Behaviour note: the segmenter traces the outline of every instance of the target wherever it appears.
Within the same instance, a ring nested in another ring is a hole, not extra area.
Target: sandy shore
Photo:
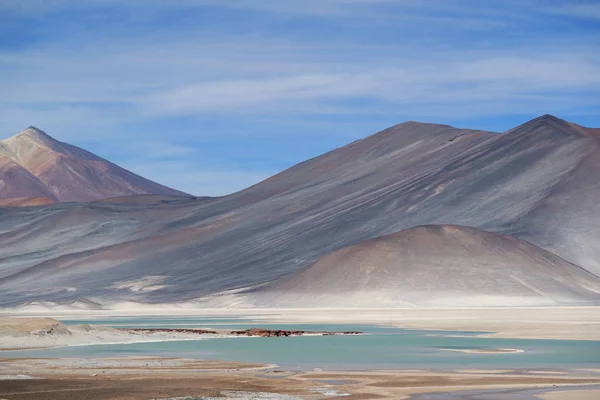
[[[96,344],[121,344],[189,340],[199,340],[225,336],[221,334],[197,334],[181,332],[165,332],[159,331],[151,332],[115,329],[96,325],[84,325],[66,326],[60,322],[51,318],[20,318],[0,317],[0,350],[20,350],[42,348],[91,345]]]
[[[477,370],[456,372],[402,371],[339,372],[333,371],[306,372],[300,373],[280,371],[271,365],[147,357],[83,359],[0,359],[0,376],[20,375],[21,379],[0,379],[0,398],[9,400],[106,399],[144,400],[191,396],[216,396],[235,392],[264,393],[260,398],[293,399],[324,399],[343,395],[348,399],[408,399],[417,394],[476,390],[478,392],[495,389],[544,389],[553,390],[564,387],[581,389],[585,395],[600,395],[600,386],[588,390],[586,385],[600,385],[600,378],[600,373],[580,370],[562,372],[558,375],[548,375],[548,371],[490,370]],[[576,399],[579,392],[570,390],[567,397],[562,397],[561,391],[548,393],[547,400]],[[270,397],[266,394],[278,394],[290,397]]]
[[[405,328],[439,330],[478,331],[488,332],[485,336],[512,338],[564,339],[569,340],[600,340],[600,307],[525,307],[495,308],[415,308],[393,309],[193,309],[167,308],[163,305],[162,309],[150,309],[146,308],[96,311],[73,311],[23,314],[19,316],[30,316],[82,318],[117,316],[161,316],[232,316],[247,317],[260,321],[290,323],[350,323],[383,324]]]
[[[36,318],[31,318],[24,317],[20,318],[0,317],[0,327],[4,333],[5,332],[23,333],[25,334],[37,331],[46,330],[50,330],[58,326],[60,322],[52,318],[44,318],[40,317]]]

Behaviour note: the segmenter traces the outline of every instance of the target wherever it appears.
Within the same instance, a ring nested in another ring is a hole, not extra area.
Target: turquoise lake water
[[[303,370],[316,368],[356,370],[365,369],[397,369],[512,368],[526,369],[533,368],[565,369],[574,368],[600,368],[600,341],[579,341],[483,338],[474,336],[476,332],[419,331],[369,325],[343,324],[290,324],[268,323],[236,318],[217,318],[179,317],[173,318],[123,317],[119,318],[62,321],[68,325],[81,324],[96,324],[126,328],[187,328],[244,329],[254,327],[274,329],[295,329],[315,331],[362,331],[366,335],[354,336],[313,336],[278,338],[227,338],[186,341],[109,345],[97,345],[2,353],[2,357],[103,357],[126,356],[161,356],[268,363],[277,364],[286,369]],[[525,353],[487,354],[468,354],[442,350],[442,348],[478,348],[485,349],[508,348],[523,349]],[[452,337],[459,334],[466,337]]]

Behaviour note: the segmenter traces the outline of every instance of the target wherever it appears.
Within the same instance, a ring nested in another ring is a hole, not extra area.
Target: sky
[[[196,0],[0,0],[0,138],[9,137],[33,124],[57,139],[77,145],[150,179],[195,195],[222,195],[242,189],[295,164],[409,119],[500,132],[547,113],[587,126],[600,127],[600,1],[513,0]]]

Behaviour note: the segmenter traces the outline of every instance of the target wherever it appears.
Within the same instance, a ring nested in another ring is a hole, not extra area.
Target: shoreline
[[[298,324],[304,323],[327,324],[373,324],[408,329],[442,331],[463,331],[475,332],[481,337],[570,340],[600,340],[600,306],[573,306],[571,307],[491,307],[469,308],[392,308],[380,309],[330,308],[284,309],[271,308],[251,309],[197,309],[169,308],[143,309],[56,311],[13,313],[0,312],[0,316],[21,318],[42,317],[55,317],[68,320],[99,319],[110,317],[182,317],[186,316],[219,317],[232,317],[252,319],[254,323],[275,323]]]
[[[282,338],[298,336],[328,336],[363,335],[358,331],[315,331],[254,328],[241,330],[190,328],[113,328],[101,325],[76,325],[66,326],[60,321],[49,318],[28,318],[24,319],[0,317],[0,354],[4,351],[24,351],[57,348],[102,345],[109,345],[191,341],[217,339],[230,339],[255,337],[272,338]]]

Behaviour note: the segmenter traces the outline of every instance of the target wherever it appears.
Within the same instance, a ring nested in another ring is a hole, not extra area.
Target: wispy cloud
[[[270,79],[219,81],[185,86],[150,96],[142,101],[152,112],[170,114],[192,114],[206,112],[229,112],[242,109],[241,113],[292,110],[298,113],[320,113],[318,104],[351,99],[368,99],[400,104],[404,103],[419,104],[423,107],[443,101],[469,103],[484,100],[500,103],[512,98],[515,111],[523,106],[521,98],[528,95],[554,95],[558,93],[579,90],[600,90],[600,60],[578,60],[565,57],[565,59],[501,58],[486,58],[472,61],[438,60],[409,65],[404,68],[388,68],[356,72],[341,72],[337,74],[301,75]],[[355,107],[347,106],[345,112],[356,112]],[[338,105],[337,110],[344,108]]]
[[[560,3],[556,4],[552,7],[546,7],[542,9],[549,14],[555,14],[585,19],[600,19],[600,4],[597,2],[568,2],[566,3]]]
[[[232,137],[237,133],[258,138],[286,135],[310,138],[321,137],[328,131],[346,131],[350,125],[365,127],[364,136],[384,121],[396,122],[423,117],[442,122],[550,112],[562,115],[593,113],[600,104],[600,28],[589,22],[600,15],[596,2],[521,0],[490,1],[452,0],[307,0],[302,2],[273,0],[90,0],[78,2],[63,0],[0,1],[0,35],[6,38],[0,44],[0,125],[7,136],[33,124],[63,139],[126,161],[116,148],[135,149],[147,156],[130,160],[133,170],[178,188],[201,194],[200,186],[213,187],[214,194],[250,183],[275,170],[260,165],[265,160],[280,160],[270,164],[284,164],[285,153],[265,140],[263,154],[254,156],[257,173],[218,164],[232,149]],[[212,141],[210,154],[198,155],[208,135]]]
[[[117,109],[105,115],[110,119],[129,117],[146,118],[169,115],[192,115],[200,113],[235,113],[243,115],[273,111],[284,111],[295,114],[321,114],[330,110],[356,112],[355,107],[343,105],[349,100],[370,100],[387,102],[391,105],[409,102],[423,106],[445,100],[465,102],[483,100],[503,102],[512,97],[514,110],[522,109],[519,98],[528,94],[544,94],[555,97],[577,90],[600,90],[600,56],[566,49],[548,55],[545,51],[532,53],[498,49],[494,52],[452,51],[441,50],[433,54],[422,54],[410,58],[410,51],[390,45],[391,55],[382,49],[375,62],[371,59],[349,63],[344,60],[331,60],[322,55],[318,43],[314,48],[315,53],[298,61],[293,45],[242,43],[237,44],[177,45],[170,49],[167,43],[158,43],[153,47],[130,48],[126,45],[113,47],[113,53],[106,52],[104,45],[80,51],[60,52],[61,57],[53,57],[53,49],[38,49],[5,58],[20,69],[11,80],[2,83],[6,90],[0,101],[7,107],[31,107],[33,113],[46,112],[37,110],[40,104],[87,115],[90,109]],[[338,51],[349,58],[359,57],[361,48]]]
[[[431,0],[425,3],[419,0],[305,0],[301,2],[273,0],[229,0],[225,2],[218,0],[172,0],[168,1],[158,0],[88,0],[76,3],[68,0],[29,0],[25,2],[8,0],[0,3],[0,9],[17,13],[45,13],[63,9],[96,9],[114,6],[152,10],[179,9],[195,9],[209,7],[216,7],[228,9],[257,10],[264,12],[324,16],[341,16],[356,15],[356,13],[371,10],[373,15],[383,16],[386,14],[379,11],[381,7],[401,8],[405,10],[415,10],[437,8],[442,7],[452,2],[437,0]]]

